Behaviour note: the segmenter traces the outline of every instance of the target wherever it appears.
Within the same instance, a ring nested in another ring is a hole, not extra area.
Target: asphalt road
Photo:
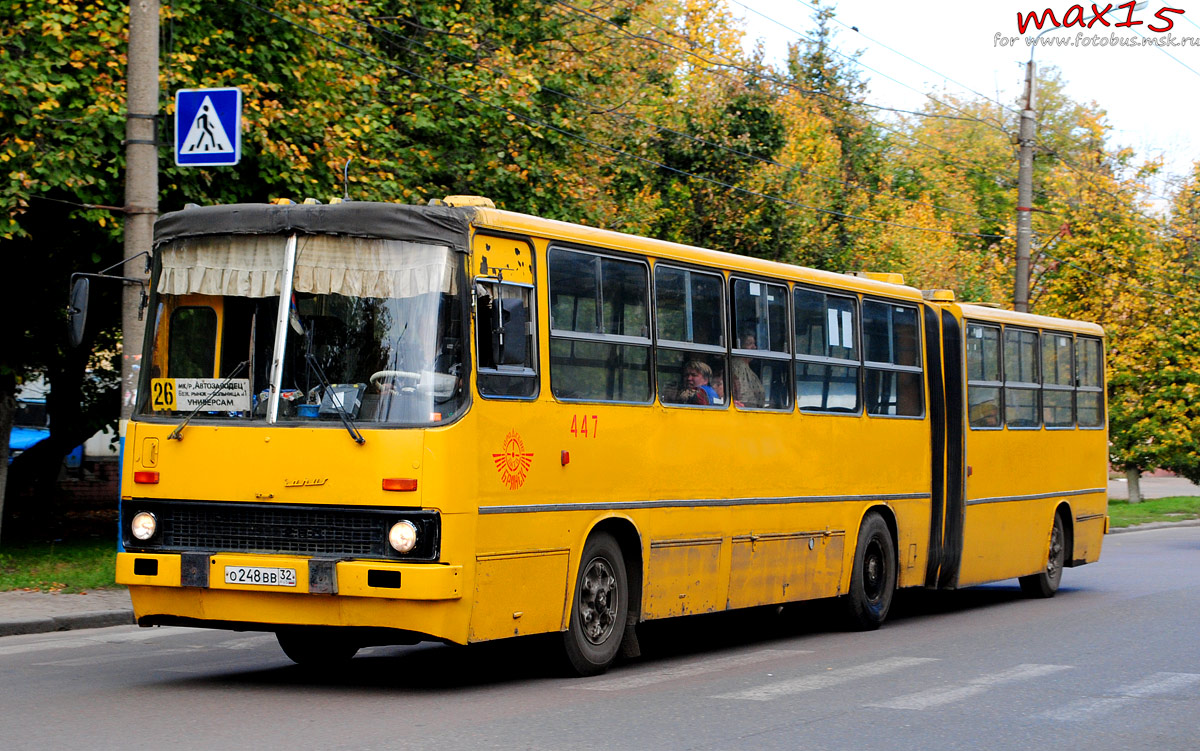
[[[653,624],[643,632],[644,656],[593,679],[560,679],[543,657],[546,644],[533,640],[459,648],[430,645],[365,650],[337,675],[307,673],[284,658],[271,636],[182,629],[139,630],[133,626],[0,638],[0,746],[9,751],[54,748],[119,749],[179,748],[328,749],[983,749],[1195,750],[1200,727],[1200,526],[1140,531],[1107,537],[1101,563],[1066,571],[1060,595],[1044,602],[1023,599],[1014,581],[952,593],[906,592],[882,631],[855,634],[830,629],[830,606],[822,603]]]

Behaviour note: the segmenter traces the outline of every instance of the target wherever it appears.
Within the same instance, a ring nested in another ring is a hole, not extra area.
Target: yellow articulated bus
[[[156,226],[151,308],[136,411],[125,435],[117,580],[129,586],[138,622],[275,632],[286,654],[301,664],[349,658],[363,645],[436,640],[460,644],[531,634],[560,634],[568,663],[581,675],[604,671],[645,620],[839,596],[853,625],[872,629],[884,622],[896,587],[956,588],[1015,577],[1034,596],[1054,595],[1064,568],[1097,560],[1107,524],[1103,331],[1095,325],[956,303],[951,292],[910,289],[891,276],[823,272],[496,210],[483,198],[453,197],[436,206],[363,203],[191,207],[161,217]]]

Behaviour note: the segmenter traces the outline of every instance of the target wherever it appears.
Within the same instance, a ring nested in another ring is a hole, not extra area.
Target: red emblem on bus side
[[[533,458],[533,452],[525,452],[525,447],[522,439],[516,431],[512,429],[504,440],[503,452],[492,455],[502,482],[511,490],[517,490],[523,485],[527,477]]]

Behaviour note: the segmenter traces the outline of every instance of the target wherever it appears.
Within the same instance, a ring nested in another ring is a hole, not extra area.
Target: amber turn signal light
[[[382,481],[382,489],[386,491],[415,491],[417,488],[417,479],[413,478],[384,478]]]

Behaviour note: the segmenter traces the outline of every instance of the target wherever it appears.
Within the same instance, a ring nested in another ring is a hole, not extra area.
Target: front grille
[[[254,504],[134,499],[122,502],[122,520],[128,520],[141,511],[153,513],[158,521],[158,531],[149,541],[140,541],[132,537],[126,525],[122,524],[123,542],[126,550],[151,551],[190,551],[298,554],[322,557],[356,557],[414,560],[437,560],[440,523],[436,512],[353,507],[302,506],[275,504]],[[387,543],[388,530],[395,522],[407,519],[418,528],[418,547],[405,556],[398,553]]]

